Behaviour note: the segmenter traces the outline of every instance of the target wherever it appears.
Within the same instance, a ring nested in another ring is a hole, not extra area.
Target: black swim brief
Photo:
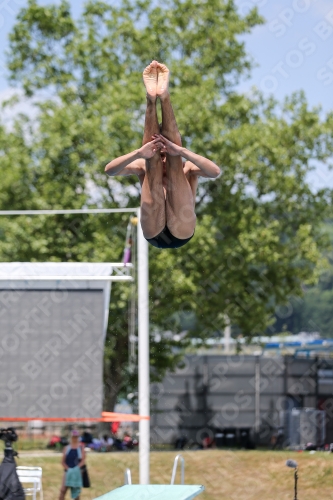
[[[166,225],[165,228],[155,237],[150,239],[146,238],[149,243],[155,247],[160,249],[175,248],[173,249],[179,248],[186,244],[193,236],[185,239],[180,239],[172,235],[172,234]]]

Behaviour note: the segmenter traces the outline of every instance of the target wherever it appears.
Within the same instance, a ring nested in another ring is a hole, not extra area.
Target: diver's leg
[[[152,141],[152,136],[159,133],[159,127],[157,115],[156,104],[156,100],[152,100],[148,95],[147,98],[147,102],[145,118],[145,124],[142,145]]]
[[[158,235],[165,227],[166,222],[165,207],[165,197],[163,187],[163,167],[159,151],[153,157],[146,161],[146,173],[142,184],[141,199],[141,223],[144,236],[149,239]],[[156,108],[157,64],[155,60],[144,70],[143,77],[147,92],[147,105],[145,119],[145,126],[143,138],[143,145],[151,141],[154,134],[159,133],[159,127]]]
[[[156,105],[157,77],[158,79],[157,64],[159,64],[155,61],[152,61],[152,63],[146,67],[143,73],[143,81],[146,89],[147,95],[147,102],[145,118],[145,123],[143,139],[143,145],[151,141],[154,134],[159,133],[159,127],[157,115]]]
[[[173,156],[168,155],[166,165],[167,186],[166,191],[166,224],[173,235],[180,239],[185,239],[191,237],[194,233],[196,222],[196,217],[194,208],[195,202],[191,187],[184,173],[182,160],[180,156]]]
[[[181,156],[172,156],[167,153],[166,168],[167,185],[166,200],[166,215],[167,225],[171,233],[176,237],[181,239],[185,239],[192,236],[194,232],[196,222],[196,218],[194,209],[195,203],[190,185],[183,171],[183,164]],[[175,117],[172,108],[169,93],[161,98],[162,112],[162,135],[177,145],[181,146],[182,144]]]
[[[177,124],[171,103],[170,96],[168,93],[167,95],[160,99],[161,103],[162,115],[162,127],[161,134],[171,141],[179,146],[182,146],[181,136],[179,132]]]
[[[191,237],[194,233],[196,221],[196,217],[194,209],[194,200],[192,191],[189,183],[183,171],[183,164],[181,156],[172,156],[167,154],[166,167],[167,184],[166,195],[166,223],[171,233],[176,237],[180,239],[185,239]],[[162,127],[161,134],[174,143],[180,146],[182,145],[181,138],[173,110],[168,89],[169,75],[169,70],[164,64],[158,64],[158,72],[157,95],[160,99],[162,112]]]
[[[182,145],[181,138],[171,103],[170,96],[168,88],[169,80],[169,70],[165,65],[158,63],[157,66],[158,79],[157,84],[157,95],[160,99],[162,112],[162,123],[161,134],[171,141],[180,146]]]
[[[146,173],[142,184],[141,199],[141,225],[145,238],[150,239],[156,236],[165,228],[166,222],[165,197],[162,180],[163,174],[163,166],[159,151],[150,159],[146,160]]]

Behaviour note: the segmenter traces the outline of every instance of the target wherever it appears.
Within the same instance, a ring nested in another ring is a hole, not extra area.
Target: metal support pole
[[[324,444],[322,440],[321,429],[322,429],[319,421],[320,417],[320,414],[317,410],[319,409],[319,372],[318,374],[319,368],[319,360],[318,356],[316,356],[314,365],[314,369],[315,373],[314,372],[315,392],[315,407],[316,413],[315,411],[316,431],[316,446],[320,447]]]
[[[226,314],[225,317],[225,321],[226,323],[224,331],[224,352],[227,354],[231,353],[230,352],[230,347],[231,331],[231,327],[229,318]]]
[[[255,362],[255,425],[256,441],[258,441],[259,434],[260,428],[260,358],[256,355]]]
[[[148,243],[143,234],[140,221],[140,209],[138,209],[137,239],[138,251],[137,255],[138,263],[138,388],[139,410],[140,416],[146,417],[150,416],[150,393],[149,370],[149,302],[148,277]],[[140,484],[149,484],[149,466],[150,444],[150,421],[147,419],[141,419],[139,423],[139,470]]]
[[[297,490],[298,474],[298,469],[296,466],[294,476],[294,500],[298,500],[297,494]]]
[[[182,455],[180,454],[179,454],[175,457],[171,480],[170,484],[173,485],[175,484],[175,480],[176,476],[177,468],[179,460],[181,461],[181,480],[180,484],[184,485],[185,483],[185,461]]]
[[[125,471],[124,476],[124,485],[132,485],[131,471],[128,467]]]

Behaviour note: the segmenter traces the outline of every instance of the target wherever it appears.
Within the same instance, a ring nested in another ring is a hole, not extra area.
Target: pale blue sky
[[[292,92],[303,89],[310,104],[314,106],[321,105],[326,112],[333,110],[333,0],[235,0],[241,12],[245,13],[252,6],[257,5],[260,13],[266,18],[266,24],[255,28],[251,34],[245,37],[247,49],[258,66],[253,70],[251,79],[242,82],[239,86],[239,90],[245,92],[254,85],[267,94],[272,93],[277,99],[281,99]],[[15,17],[21,6],[26,4],[26,0],[0,0],[0,99],[7,94],[8,84],[6,80],[5,59],[5,52],[8,34],[14,25]],[[318,186],[329,184],[333,186],[333,174],[326,171],[322,166],[311,180]],[[79,15],[83,2],[79,0],[71,0],[74,15]]]
[[[279,100],[294,91],[303,89],[311,105],[321,105],[326,112],[333,109],[332,95],[333,85],[333,0],[236,0],[241,11],[246,12],[250,5],[257,5],[261,14],[265,17],[267,23],[254,29],[251,34],[245,37],[247,49],[259,66],[253,70],[251,80],[242,83],[239,88],[246,91],[251,84],[255,85],[265,93],[273,93]]]

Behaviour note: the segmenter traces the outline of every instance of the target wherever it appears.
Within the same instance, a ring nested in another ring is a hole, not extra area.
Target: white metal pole
[[[134,213],[139,209],[135,208],[131,208],[109,209],[100,209],[65,209],[43,210],[18,210],[4,211],[0,211],[0,215],[8,216],[19,215],[27,216],[30,215],[53,215],[60,214],[64,215],[73,214],[98,214],[121,213]]]
[[[261,383],[260,378],[260,360],[259,356],[256,356],[255,361],[255,424],[256,440],[258,440],[258,436],[260,429],[260,387]]]
[[[224,350],[226,354],[229,354],[230,352],[230,347],[231,331],[231,327],[229,318],[226,314],[225,317],[225,319],[226,323],[224,331]]]
[[[138,209],[137,238],[138,251],[137,255],[138,263],[138,384],[139,416],[150,417],[150,398],[149,365],[149,302],[148,279],[148,243],[143,234],[140,221],[140,209]],[[149,484],[150,452],[150,422],[147,418],[139,421],[139,468],[140,484]]]

